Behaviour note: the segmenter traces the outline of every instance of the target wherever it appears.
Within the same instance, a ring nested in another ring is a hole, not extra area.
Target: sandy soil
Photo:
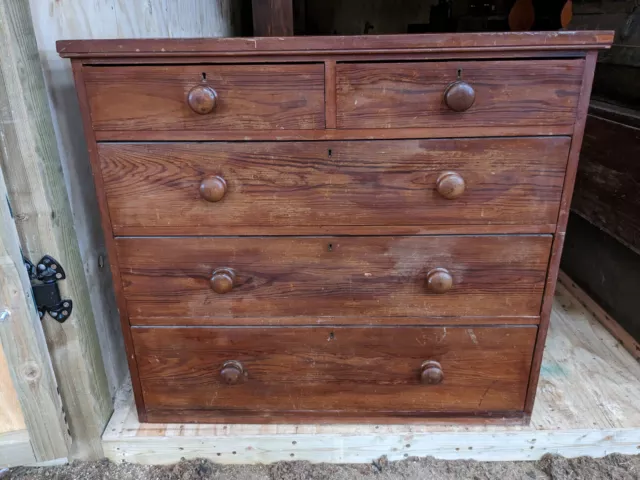
[[[206,460],[185,461],[169,466],[147,466],[128,464],[113,464],[108,461],[92,462],[78,462],[63,466],[42,468],[16,468],[0,477],[4,480],[206,480],[210,479],[223,480],[356,480],[367,479],[388,480],[405,479],[428,480],[493,479],[506,480],[537,479],[574,480],[593,480],[597,479],[640,480],[640,455],[628,456],[614,454],[604,458],[596,459],[585,457],[570,459],[548,455],[537,462],[498,462],[446,461],[429,458],[411,458],[398,462],[387,462],[384,457],[371,464],[347,464],[343,465],[313,464],[306,462],[284,462],[268,465],[219,465]]]

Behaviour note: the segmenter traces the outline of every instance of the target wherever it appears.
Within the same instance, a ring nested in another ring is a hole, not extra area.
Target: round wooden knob
[[[205,85],[199,85],[194,87],[188,92],[187,99],[187,103],[194,112],[202,115],[211,113],[215,109],[217,101],[217,94],[213,88]]]
[[[244,382],[245,378],[245,372],[243,367],[240,362],[235,360],[231,360],[224,363],[220,371],[221,378],[226,384],[230,385],[234,385],[239,384]]]
[[[210,285],[213,291],[219,294],[225,294],[229,292],[233,289],[236,277],[235,271],[229,268],[219,268],[214,271],[210,280]]]
[[[211,176],[202,180],[199,188],[200,196],[205,200],[209,202],[218,202],[225,196],[227,189],[227,184],[223,177],[217,176]]]
[[[444,96],[444,102],[452,111],[461,112],[468,110],[473,104],[475,100],[475,90],[467,83],[463,81],[457,81],[452,83],[445,89]]]
[[[428,360],[422,363],[421,370],[421,382],[424,384],[434,385],[443,382],[444,376],[440,363],[436,361],[432,360]]]
[[[441,196],[447,199],[455,199],[459,197],[464,193],[466,185],[464,180],[461,175],[455,172],[444,172],[436,179],[436,190]]]
[[[443,268],[436,268],[428,272],[427,277],[427,287],[431,292],[439,294],[445,293],[451,289],[453,284],[453,280],[451,275],[447,269]]]

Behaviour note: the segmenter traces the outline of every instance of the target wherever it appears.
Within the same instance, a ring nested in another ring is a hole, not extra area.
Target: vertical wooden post
[[[31,296],[30,283],[21,255],[18,234],[7,201],[7,192],[1,169],[0,171],[0,340],[12,381],[17,394],[34,453],[36,461],[44,461],[67,457],[70,440],[64,418],[64,413],[48,351],[43,330]]]
[[[68,277],[60,286],[63,296],[74,301],[74,311],[63,325],[46,316],[42,321],[55,374],[63,401],[72,438],[70,457],[81,459],[99,458],[103,456],[100,437],[112,411],[112,401],[109,392],[85,275],[64,180],[34,32],[28,0],[0,0],[0,42],[3,46],[0,58],[0,131],[2,142],[1,165],[23,250],[30,259],[36,261],[48,253],[61,263]],[[26,368],[23,373],[28,381],[43,373],[43,369]],[[23,337],[34,333],[22,331],[12,341],[26,341]],[[3,348],[15,348],[8,336],[3,343]],[[40,426],[40,433],[47,432],[49,426],[45,424]],[[23,396],[33,394],[29,389],[23,389]]]
[[[254,31],[254,36],[293,36],[294,32],[293,11],[293,0],[252,0],[252,7]]]

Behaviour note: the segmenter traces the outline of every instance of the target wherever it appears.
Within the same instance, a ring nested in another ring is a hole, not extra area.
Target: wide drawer
[[[147,130],[169,130],[286,129],[313,129],[324,128],[324,68],[322,64],[277,65],[213,65],[165,66],[87,67],[83,70],[93,128],[98,131]]]
[[[299,324],[317,323],[317,317],[330,316],[339,324],[340,317],[535,316],[539,314],[551,243],[551,235],[526,236],[280,237],[117,238],[116,248],[130,322],[134,324],[162,325],[181,324],[219,324],[234,325],[234,318],[253,318],[256,323],[264,322],[266,317],[299,317]]]
[[[441,127],[540,126],[570,125],[574,122],[581,85],[584,61],[580,59],[561,59],[563,60],[509,61],[467,61],[392,63],[339,63],[336,68],[337,80],[337,126],[344,129],[369,128]],[[457,136],[454,129],[451,136]]]
[[[515,413],[523,410],[537,329],[533,327],[300,327],[294,328],[269,327],[265,328],[133,328],[132,333],[144,401],[149,421],[175,422],[194,421],[224,422],[244,418],[257,422],[277,421],[291,414],[301,422],[301,414],[343,421],[360,417],[415,417],[452,414]]]
[[[435,225],[506,226],[517,232],[517,225],[551,225],[556,224],[570,141],[568,137],[511,138],[427,140],[233,143],[99,144],[99,154],[112,227],[115,235],[268,234],[305,227],[307,233],[321,233],[325,226],[351,227],[366,226],[427,228]]]

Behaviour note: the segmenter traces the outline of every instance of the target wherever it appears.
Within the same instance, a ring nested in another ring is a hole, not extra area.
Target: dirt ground
[[[464,479],[481,480],[488,479],[511,480],[529,479],[580,480],[610,479],[621,480],[640,480],[640,455],[629,456],[614,454],[603,458],[583,457],[572,459],[548,455],[536,462],[487,462],[438,460],[431,458],[411,458],[397,462],[387,462],[384,457],[371,464],[313,464],[306,462],[283,462],[267,465],[219,465],[203,459],[187,461],[168,466],[146,466],[123,463],[116,465],[108,461],[92,462],[78,462],[63,466],[40,468],[16,468],[0,476],[2,480],[228,480],[348,480],[374,479],[379,480],[413,479],[418,480],[459,480]]]

